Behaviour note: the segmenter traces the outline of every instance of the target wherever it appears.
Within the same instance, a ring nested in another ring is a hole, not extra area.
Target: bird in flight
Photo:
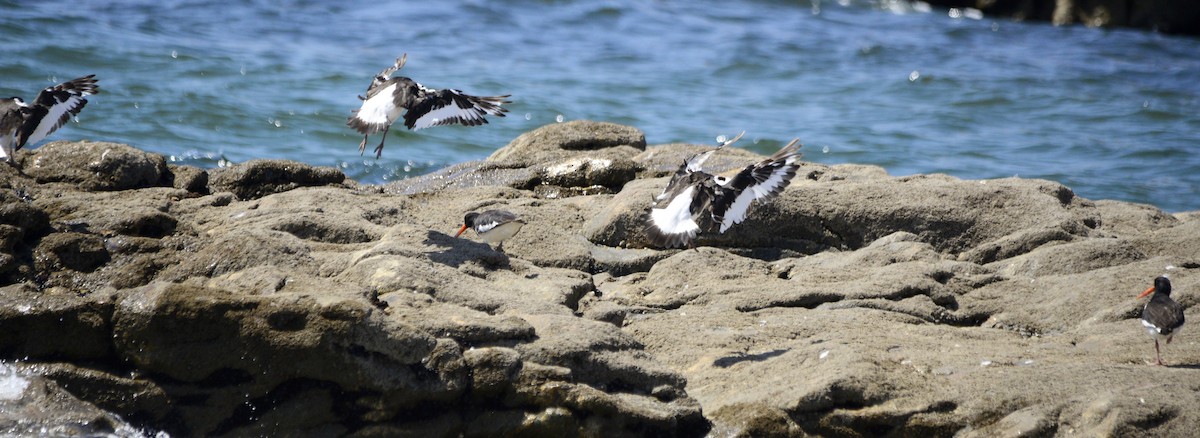
[[[359,146],[360,155],[364,152],[369,135],[382,132],[382,139],[375,149],[376,159],[381,157],[388,130],[403,114],[404,124],[410,131],[436,126],[455,124],[474,126],[488,123],[486,115],[504,117],[507,110],[501,106],[511,101],[504,100],[512,95],[482,97],[469,95],[455,89],[436,90],[428,88],[407,77],[391,77],[406,64],[406,53],[395,61],[394,65],[384,70],[374,77],[365,96],[358,96],[362,103],[360,108],[353,110],[346,124],[363,135],[363,139]]]

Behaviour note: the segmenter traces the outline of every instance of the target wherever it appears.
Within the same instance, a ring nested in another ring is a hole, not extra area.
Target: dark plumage
[[[32,103],[27,104],[22,98],[16,97],[0,100],[0,157],[11,162],[13,154],[24,146],[38,143],[62,126],[72,117],[78,114],[87,103],[86,96],[100,93],[94,74],[69,81],[41,90]]]
[[[1174,336],[1183,325],[1185,321],[1183,306],[1171,298],[1172,285],[1166,276],[1155,278],[1154,285],[1137,297],[1141,298],[1153,292],[1153,295],[1148,303],[1144,306],[1142,314],[1142,323],[1146,328],[1155,341],[1156,357],[1156,362],[1159,366],[1164,364],[1161,358],[1159,340],[1164,339],[1169,344]]]
[[[376,75],[368,89],[366,96],[358,96],[362,103],[360,108],[352,111],[352,115],[346,124],[365,136],[359,146],[360,154],[364,151],[369,135],[382,132],[384,137],[375,149],[376,158],[381,157],[387,133],[391,125],[403,115],[405,126],[411,130],[443,125],[456,124],[475,126],[488,123],[484,116],[489,115],[504,117],[507,110],[501,105],[512,102],[505,100],[509,95],[486,97],[471,96],[454,89],[435,90],[427,88],[407,77],[391,77],[391,75],[402,68],[406,62],[406,54],[396,60],[395,64]]]
[[[510,212],[499,210],[487,210],[482,212],[470,212],[465,215],[463,222],[455,237],[459,236],[469,228],[475,231],[485,242],[496,245],[498,249],[502,248],[502,243],[516,234],[526,223],[516,215]]]
[[[690,246],[701,231],[723,233],[732,226],[745,220],[754,201],[765,202],[777,196],[790,182],[799,166],[799,140],[793,140],[769,158],[744,168],[732,177],[713,175],[701,170],[703,163],[717,151],[741,138],[741,133],[737,137],[722,143],[712,150],[697,154],[687,159],[674,174],[664,191],[658,196],[649,211],[645,233],[653,246],[666,247]]]

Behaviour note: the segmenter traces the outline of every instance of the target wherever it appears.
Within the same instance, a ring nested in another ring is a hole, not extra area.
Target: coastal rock
[[[1152,206],[1081,199],[1061,183],[1013,178],[972,181],[937,175],[893,177],[877,166],[803,164],[794,183],[775,201],[753,208],[747,221],[720,235],[705,235],[695,249],[646,248],[642,235],[644,210],[683,158],[711,145],[629,146],[634,130],[576,122],[523,139],[527,164],[467,163],[427,176],[378,188],[343,182],[340,172],[271,160],[214,170],[207,189],[197,190],[188,170],[172,167],[158,183],[107,192],[0,170],[0,380],[28,384],[0,385],[0,430],[6,433],[117,434],[136,429],[183,435],[453,436],[457,435],[640,436],[870,436],[888,434],[988,436],[1018,434],[1186,435],[1200,427],[1198,377],[1187,372],[1200,358],[1186,329],[1162,350],[1169,367],[1152,367],[1153,343],[1137,319],[1144,301],[1133,298],[1158,275],[1170,275],[1187,314],[1200,302],[1200,212],[1166,213]],[[528,223],[499,249],[469,233],[453,237],[466,212],[488,209],[512,210]],[[763,158],[732,146],[710,159],[710,169],[736,169]],[[614,172],[604,177],[599,159],[612,159]],[[560,145],[607,145],[595,150],[573,150]],[[533,153],[535,136],[550,153]]]
[[[316,167],[290,160],[268,160],[258,159],[215,170],[210,175],[209,188],[210,192],[230,192],[241,199],[255,199],[269,194],[282,192],[300,187],[339,184],[345,180],[345,175],[339,170],[327,167]]]
[[[172,175],[172,185],[176,188],[199,194],[208,194],[208,183],[209,175],[207,171],[193,166],[185,166],[167,165]]]
[[[50,376],[57,365],[10,363],[0,361],[0,432],[7,436],[137,436],[142,434],[141,430],[107,409],[80,399]]]
[[[169,175],[165,159],[162,155],[145,152],[123,144],[104,142],[73,142],[55,141],[42,146],[23,158],[22,167],[26,173],[40,183],[60,182],[74,184],[82,191],[111,191],[160,186],[167,183]]]
[[[1094,204],[1076,197],[1066,187],[1045,181],[1013,179],[966,181],[939,175],[894,178],[885,176],[854,176],[863,172],[861,167],[842,168],[804,165],[791,185],[774,201],[753,205],[746,221],[721,234],[701,233],[698,245],[784,248],[810,254],[828,248],[857,249],[881,237],[900,231],[913,233],[940,250],[962,255],[964,259],[984,263],[1026,252],[1048,242],[1068,240],[1076,236],[1087,236],[1100,222]],[[616,196],[606,209],[587,224],[584,233],[594,243],[610,246],[642,247],[649,244],[644,234],[645,217],[652,200],[666,184],[666,178],[631,182]]]
[[[470,162],[448,167],[424,176],[397,181],[385,187],[386,192],[411,195],[433,193],[443,190],[490,186],[504,186],[525,190],[535,190],[547,197],[566,197],[619,191],[625,183],[634,179],[644,168],[632,158],[645,149],[645,136],[639,129],[610,123],[581,120],[547,125],[522,135],[494,153],[484,161]]]
[[[521,135],[488,157],[487,161],[495,163],[504,163],[511,167],[527,167],[577,156],[580,151],[601,151],[612,148],[612,153],[619,153],[633,156],[646,148],[645,136],[640,129],[613,123],[584,120],[576,120],[563,123],[550,124]]]

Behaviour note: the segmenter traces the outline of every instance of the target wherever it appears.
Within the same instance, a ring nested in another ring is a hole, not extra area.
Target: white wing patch
[[[362,121],[367,124],[374,125],[375,129],[380,129],[393,123],[399,116],[402,109],[395,105],[393,93],[396,91],[397,84],[391,84],[381,90],[373,96],[363,102],[361,107],[354,117]]]
[[[700,229],[699,225],[694,221],[690,209],[695,188],[690,187],[672,199],[664,208],[653,208],[650,215],[652,223],[665,234],[686,234],[690,237],[694,236]]]
[[[457,99],[452,99],[445,106],[432,110],[416,119],[414,123],[413,130],[454,123],[461,121],[467,121],[484,120],[484,115],[490,113],[484,109],[473,105],[466,107],[459,107]]]
[[[72,95],[62,102],[52,106],[48,109],[48,113],[42,118],[37,127],[30,135],[25,143],[31,145],[38,143],[61,126],[66,120],[71,111],[75,111],[90,93],[83,93],[80,95]]]
[[[1140,324],[1146,326],[1146,331],[1150,332],[1150,336],[1154,336],[1162,338],[1166,338],[1166,335],[1163,335],[1163,329],[1159,329],[1157,325],[1151,324],[1148,320],[1142,319]],[[1178,329],[1174,329],[1176,330],[1171,332],[1172,336],[1178,332]]]
[[[725,213],[719,232],[723,233],[733,225],[740,223],[745,220],[752,201],[767,198],[780,187],[788,183],[787,174],[791,166],[781,166],[773,171],[769,177],[762,183],[751,185],[738,194],[734,201]]]

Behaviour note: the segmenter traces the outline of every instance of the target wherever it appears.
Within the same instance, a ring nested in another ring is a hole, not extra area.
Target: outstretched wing
[[[508,110],[500,106],[511,101],[504,100],[510,95],[487,97],[472,96],[453,89],[445,89],[427,94],[413,105],[405,114],[405,125],[410,129],[414,130],[437,126],[453,124],[460,124],[468,126],[475,126],[488,123],[484,116],[489,115],[504,117]]]
[[[37,143],[62,126],[73,116],[80,112],[87,102],[85,97],[100,92],[94,74],[76,79],[44,89],[38,94],[34,102],[27,108],[28,114],[18,136],[16,150],[26,144]]]
[[[701,171],[704,163],[716,152],[724,147],[737,141],[743,136],[745,131],[743,131],[731,139],[722,141],[713,149],[693,155],[686,159],[673,175],[667,186],[661,194],[656,197],[656,201],[660,201],[666,198],[672,187],[689,174]]]
[[[766,200],[777,196],[790,182],[799,166],[797,163],[801,155],[797,151],[800,147],[799,140],[795,139],[771,157],[763,161],[745,168],[731,179],[725,181],[722,185],[723,190],[718,190],[714,201],[713,218],[721,224],[719,232],[723,233],[733,225],[745,220],[752,202],[756,200]]]

